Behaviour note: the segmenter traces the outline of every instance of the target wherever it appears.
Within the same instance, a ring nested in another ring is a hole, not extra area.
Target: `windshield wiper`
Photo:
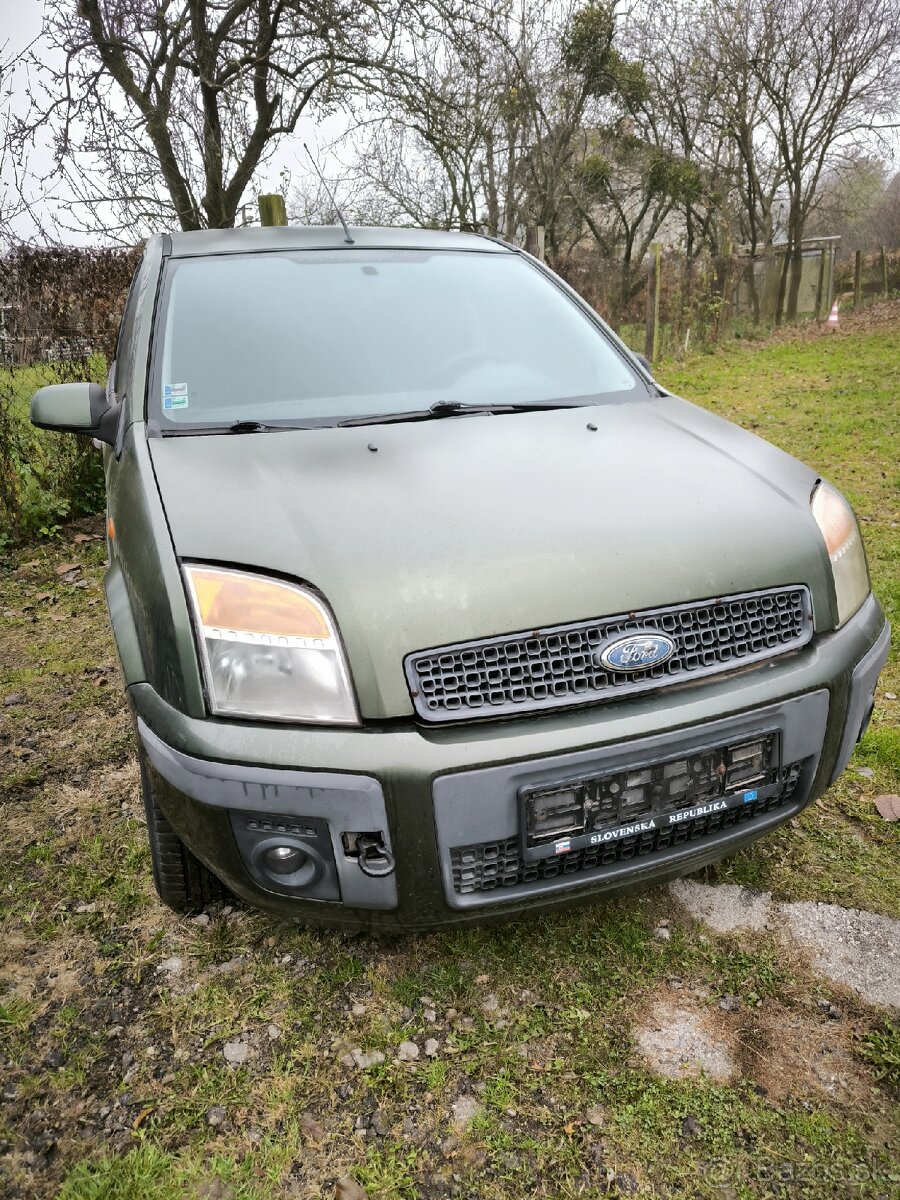
[[[251,433],[275,430],[285,427],[252,420],[239,420],[226,427],[228,433],[237,434]]]
[[[270,424],[253,420],[241,420],[228,424],[219,424],[186,426],[179,429],[166,428],[161,431],[162,436],[178,436],[236,434],[247,434],[251,433],[306,429],[313,428],[309,425],[295,424]]]
[[[348,427],[387,423],[413,422],[476,414],[505,414],[535,411],[544,411],[568,407],[584,406],[585,401],[580,401],[576,404],[564,402],[495,404],[470,404],[452,401],[438,401],[426,409],[369,415],[337,422],[338,427]]]

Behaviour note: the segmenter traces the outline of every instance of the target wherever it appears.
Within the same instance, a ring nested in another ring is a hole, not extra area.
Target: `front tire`
[[[141,783],[151,855],[154,884],[160,899],[175,912],[183,914],[196,913],[210,903],[229,899],[231,894],[225,886],[188,848],[175,832],[158,804],[153,790],[152,781],[143,753],[140,756]]]

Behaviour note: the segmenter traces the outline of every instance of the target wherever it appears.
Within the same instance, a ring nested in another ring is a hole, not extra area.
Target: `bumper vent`
[[[812,638],[811,606],[807,588],[796,586],[628,614],[416,652],[405,659],[407,678],[416,713],[425,720],[439,722],[507,715],[614,699],[722,672],[801,648]],[[602,651],[618,639],[639,632],[664,634],[675,644],[670,658],[659,665],[636,671],[617,671],[601,665]]]
[[[645,857],[659,851],[696,842],[785,805],[796,790],[801,775],[801,764],[795,764],[783,770],[783,789],[777,794],[744,806],[715,813],[678,824],[622,838],[616,841],[585,848],[579,851],[526,862],[522,857],[518,838],[453,848],[450,855],[454,891],[461,895],[498,891],[525,883],[557,880],[629,860]]]

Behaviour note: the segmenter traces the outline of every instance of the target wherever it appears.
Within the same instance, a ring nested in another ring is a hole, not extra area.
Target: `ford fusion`
[[[279,228],[158,235],[149,241],[131,287],[107,384],[43,387],[31,401],[35,425],[93,436],[103,448],[108,506],[107,601],[137,738],[155,884],[165,903],[187,912],[228,893],[310,923],[412,929],[456,925],[547,908],[673,878],[735,851],[796,815],[839,776],[866,726],[889,641],[852,508],[826,479],[765,441],[665,391],[581,299],[540,263],[511,246],[475,235],[380,229]]]

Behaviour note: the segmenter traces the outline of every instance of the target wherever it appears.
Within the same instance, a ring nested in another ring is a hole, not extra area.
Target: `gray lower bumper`
[[[866,715],[869,697],[887,652],[888,630],[878,604],[872,597],[844,629],[818,638],[802,652],[728,678],[618,704],[532,719],[444,729],[423,729],[410,722],[353,730],[255,726],[247,722],[189,718],[166,705],[146,683],[128,689],[145,752],[158,778],[162,807],[185,844],[237,893],[251,902],[312,923],[402,929],[422,929],[482,922],[490,917],[563,906],[589,896],[620,892],[692,871],[740,848],[795,814],[845,766]],[[780,806],[755,811],[627,860],[577,865],[574,854],[552,880],[545,871],[536,885],[523,878],[491,889],[465,892],[454,878],[453,852],[459,848],[517,838],[519,821],[518,789],[564,779],[568,773],[601,772],[677,756],[712,740],[742,739],[766,729],[779,731],[785,761],[803,764],[796,786]],[[240,838],[255,814],[306,817],[328,851],[331,892],[297,894],[259,883]],[[346,851],[347,830],[380,831],[396,862],[396,874],[372,880]]]
[[[392,847],[383,793],[378,781],[369,777],[335,773],[271,770],[193,759],[167,746],[138,718],[138,735],[152,767],[174,791],[203,805],[227,811],[237,818],[233,827],[239,844],[242,840],[240,830],[245,815],[278,816],[325,823],[341,899],[346,906],[368,909],[395,909],[398,895],[394,876],[372,877],[361,872],[357,858],[346,854],[342,834],[354,831],[374,831],[380,833],[388,850]],[[298,845],[308,840],[314,849],[316,839],[300,837]],[[200,847],[195,848],[200,857],[207,858]],[[245,858],[252,873],[251,855]],[[267,880],[256,880],[264,888]],[[278,884],[268,881],[273,890]]]
[[[848,765],[856,744],[863,733],[872,709],[875,690],[880,673],[886,663],[890,647],[890,627],[886,624],[876,642],[856,666],[851,677],[843,735],[830,782],[834,782]]]
[[[608,882],[633,872],[638,864],[634,857],[580,871],[560,857],[557,878],[505,884],[496,879],[497,886],[468,893],[458,891],[451,866],[455,851],[475,845],[504,846],[519,838],[519,794],[523,789],[567,783],[589,775],[602,776],[672,759],[709,746],[751,739],[766,732],[780,735],[782,762],[802,764],[800,776],[791,796],[791,812],[801,808],[809,798],[824,741],[829,709],[829,692],[822,690],[747,714],[617,746],[602,747],[588,752],[440,777],[433,788],[436,824],[444,889],[448,903],[455,908],[471,908],[589,885],[601,879]],[[663,868],[686,852],[684,842],[653,852],[646,864]],[[720,836],[724,841],[745,828],[724,826]],[[763,824],[767,813],[753,819]]]

